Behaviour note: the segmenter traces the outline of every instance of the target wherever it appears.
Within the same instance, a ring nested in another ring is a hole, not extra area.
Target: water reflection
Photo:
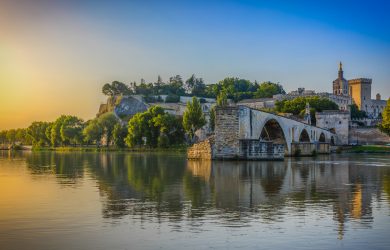
[[[187,161],[183,155],[157,154],[103,153],[10,153],[3,150],[0,157],[12,160],[22,159],[26,161],[30,173],[34,176],[55,175],[59,185],[73,186],[87,178],[95,181],[101,195],[103,207],[102,214],[105,219],[121,219],[127,216],[139,220],[174,221],[191,220],[208,216],[217,217],[224,224],[230,226],[247,226],[251,220],[259,220],[263,222],[270,223],[286,220],[290,217],[304,217],[312,213],[323,219],[330,215],[333,219],[340,239],[344,237],[347,221],[357,221],[364,227],[370,227],[373,221],[372,202],[390,198],[390,157],[376,157],[369,159],[365,156],[320,156],[316,158],[290,159],[280,162],[257,162]]]

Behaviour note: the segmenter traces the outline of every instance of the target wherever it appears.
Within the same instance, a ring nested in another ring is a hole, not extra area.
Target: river
[[[76,152],[66,153],[44,152],[16,152],[0,151],[0,249],[198,249],[390,249],[390,155],[349,154],[318,156],[314,158],[287,159],[277,162],[187,161],[184,154],[164,153],[96,153]]]

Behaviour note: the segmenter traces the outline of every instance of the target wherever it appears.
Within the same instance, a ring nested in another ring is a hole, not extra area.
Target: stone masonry
[[[213,155],[213,150],[214,138],[212,137],[207,138],[207,139],[197,143],[190,147],[187,151],[187,158],[190,159],[200,159],[211,160]]]
[[[217,107],[216,110],[215,133],[215,146],[214,157],[217,159],[233,159],[238,158],[239,154],[239,112],[237,106],[231,106],[227,107]]]

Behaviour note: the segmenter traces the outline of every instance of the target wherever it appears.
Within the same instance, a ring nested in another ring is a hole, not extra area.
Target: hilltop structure
[[[383,111],[386,105],[386,100],[381,100],[381,96],[379,93],[376,95],[376,99],[371,99],[371,93],[372,79],[366,78],[359,78],[348,80],[348,81],[344,79],[343,74],[342,64],[341,61],[339,65],[338,78],[333,81],[333,94],[339,96],[348,96],[352,98],[354,105],[355,103],[360,111],[365,111],[368,117],[374,119],[380,118]]]

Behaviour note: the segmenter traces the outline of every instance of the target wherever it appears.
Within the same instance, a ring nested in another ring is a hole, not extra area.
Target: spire
[[[343,74],[342,63],[340,60],[339,64],[339,68],[338,75],[339,79],[343,79]]]

